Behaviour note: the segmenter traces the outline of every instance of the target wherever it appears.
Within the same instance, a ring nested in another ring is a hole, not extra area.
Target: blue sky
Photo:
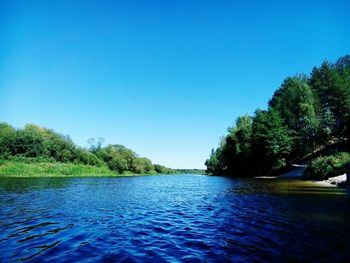
[[[350,52],[350,1],[206,1],[128,1],[0,1],[0,120],[19,128],[28,123],[35,123],[69,135],[78,145],[87,146],[87,139],[93,137],[104,137],[107,143],[122,144],[153,161],[174,168],[202,168],[211,148],[216,147],[220,138],[239,115],[252,114],[256,108],[266,108],[267,102],[284,78],[299,73],[309,73],[314,65],[318,65],[326,58],[332,61]]]

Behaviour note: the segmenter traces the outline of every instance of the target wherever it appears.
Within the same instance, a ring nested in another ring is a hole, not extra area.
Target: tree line
[[[334,64],[326,60],[318,67],[314,67],[308,76],[301,74],[286,78],[273,95],[268,104],[267,110],[257,109],[253,116],[246,115],[238,117],[232,127],[228,128],[227,133],[222,139],[218,147],[212,150],[210,157],[206,161],[207,173],[216,174],[223,174],[235,176],[247,176],[266,175],[277,171],[294,162],[298,162],[312,153],[330,144],[338,143],[349,148],[350,120],[350,55],[339,58]]]
[[[164,166],[152,163],[150,159],[144,157],[140,157],[133,151],[121,145],[109,145],[102,147],[103,139],[89,139],[90,148],[85,148],[76,146],[69,136],[58,133],[51,129],[44,128],[33,124],[28,124],[22,129],[17,129],[6,123],[0,123],[0,159],[5,160],[10,160],[24,162],[55,162],[81,164],[101,167],[105,166],[119,174],[129,172],[137,174],[154,173],[171,173],[173,170]]]

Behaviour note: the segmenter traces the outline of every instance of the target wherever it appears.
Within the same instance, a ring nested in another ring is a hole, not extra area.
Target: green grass
[[[49,177],[90,176],[118,176],[117,173],[112,171],[106,167],[100,167],[87,165],[67,163],[51,162],[29,163],[10,161],[0,161],[0,177]]]
[[[100,167],[96,166],[69,163],[51,162],[41,162],[37,160],[27,160],[28,158],[24,161],[18,160],[0,160],[0,177],[72,177],[95,176],[132,176],[155,175],[160,175],[154,171],[150,172],[151,173],[137,174],[129,171],[119,174],[105,166]]]

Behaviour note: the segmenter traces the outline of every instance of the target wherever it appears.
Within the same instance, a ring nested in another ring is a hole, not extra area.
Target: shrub
[[[334,155],[328,156],[319,157],[313,160],[310,164],[305,170],[303,176],[305,179],[316,180],[323,180],[327,179],[331,177],[337,176],[346,172],[345,166],[350,163],[350,154],[346,152],[342,152]]]
[[[79,163],[87,165],[99,166],[103,166],[105,165],[103,161],[98,158],[95,154],[87,150],[81,148],[77,148],[74,153],[75,157],[76,158],[75,163]]]

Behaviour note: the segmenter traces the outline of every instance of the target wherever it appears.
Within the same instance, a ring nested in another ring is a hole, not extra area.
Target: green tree
[[[64,135],[56,132],[50,129],[44,128],[34,124],[28,124],[22,129],[17,130],[5,123],[0,123],[0,159],[16,159],[16,161],[33,162],[59,162],[81,164],[96,166],[104,166],[119,173],[123,173],[127,171],[138,173],[151,173],[155,172],[155,168],[150,159],[142,157],[138,157],[136,153],[129,149],[121,145],[110,145],[102,148],[103,138],[89,140],[90,150],[82,148],[76,146],[68,135]],[[158,171],[169,172],[172,170],[162,166],[157,166]]]
[[[287,160],[292,148],[293,140],[287,127],[283,123],[277,111],[272,108],[268,111],[257,110],[254,117],[252,127],[252,145],[253,157],[258,169],[257,172],[263,174],[268,172],[272,169],[280,168],[287,164]]]
[[[151,162],[148,158],[143,158],[137,157],[133,162],[133,163],[131,167],[131,171],[135,172],[136,173],[142,174],[143,173],[149,173],[155,170]]]
[[[217,174],[243,175],[252,176],[259,174],[265,174],[288,165],[292,161],[299,161],[307,155],[319,149],[317,146],[324,146],[331,142],[340,141],[343,145],[347,144],[350,151],[350,55],[340,58],[334,65],[325,60],[319,68],[314,68],[309,79],[304,75],[299,75],[292,77],[286,78],[280,87],[274,94],[266,111],[257,110],[254,117],[244,116],[238,118],[233,127],[228,129],[228,133],[221,141],[219,147],[211,152],[210,157],[206,160],[207,172]]]
[[[318,107],[318,100],[315,93],[308,84],[305,76],[298,76],[285,79],[282,85],[275,93],[269,103],[269,106],[277,111],[281,117],[285,125],[293,132],[295,145],[293,147],[298,154],[296,155],[302,155],[310,151],[315,149],[317,140],[320,130],[320,120],[318,115],[317,117]]]
[[[217,150],[212,149],[209,159],[208,158],[205,162],[206,168],[207,166],[206,172],[210,174],[222,174],[223,170],[223,168],[220,164],[221,154],[220,155],[221,149],[219,148],[215,149]]]
[[[6,123],[0,123],[0,159],[2,158],[6,159],[10,157],[12,155],[12,151],[15,138],[16,134],[16,130],[10,125]]]
[[[11,149],[12,155],[20,155],[25,157],[29,157],[33,158],[43,156],[45,155],[44,138],[41,133],[35,129],[34,130],[32,125],[26,125],[26,127],[22,130],[18,130],[16,131],[16,135],[12,144],[11,145]]]
[[[327,61],[323,61],[321,67],[313,69],[309,82],[311,86],[319,96],[322,108],[321,115],[322,122],[321,122],[326,142],[332,139],[342,139],[346,129],[346,119],[350,111],[350,86],[349,75],[347,75],[348,69],[344,68],[339,69],[339,62],[338,64],[338,68]]]
[[[222,144],[221,157],[221,162],[227,173],[233,175],[248,175],[247,165],[249,166],[251,154],[252,118],[248,115],[237,117],[234,126],[228,129],[228,134],[225,138]]]
[[[166,167],[162,165],[156,164],[154,164],[154,169],[156,173],[161,174],[167,174],[172,172],[172,169]]]
[[[103,166],[104,164],[104,162],[100,159],[93,153],[83,148],[76,148],[74,154],[76,163],[80,163],[88,165],[97,166]]]
[[[73,142],[69,136],[65,136],[48,130],[48,138],[45,142],[46,148],[49,154],[49,156],[60,162],[71,162],[75,160],[76,158],[75,154],[76,148],[75,144]]]
[[[123,172],[128,170],[128,162],[125,158],[122,153],[123,149],[120,145],[108,145],[107,147],[103,148],[102,148],[96,153],[98,157],[106,163],[111,170],[114,170],[119,173],[123,173]]]

